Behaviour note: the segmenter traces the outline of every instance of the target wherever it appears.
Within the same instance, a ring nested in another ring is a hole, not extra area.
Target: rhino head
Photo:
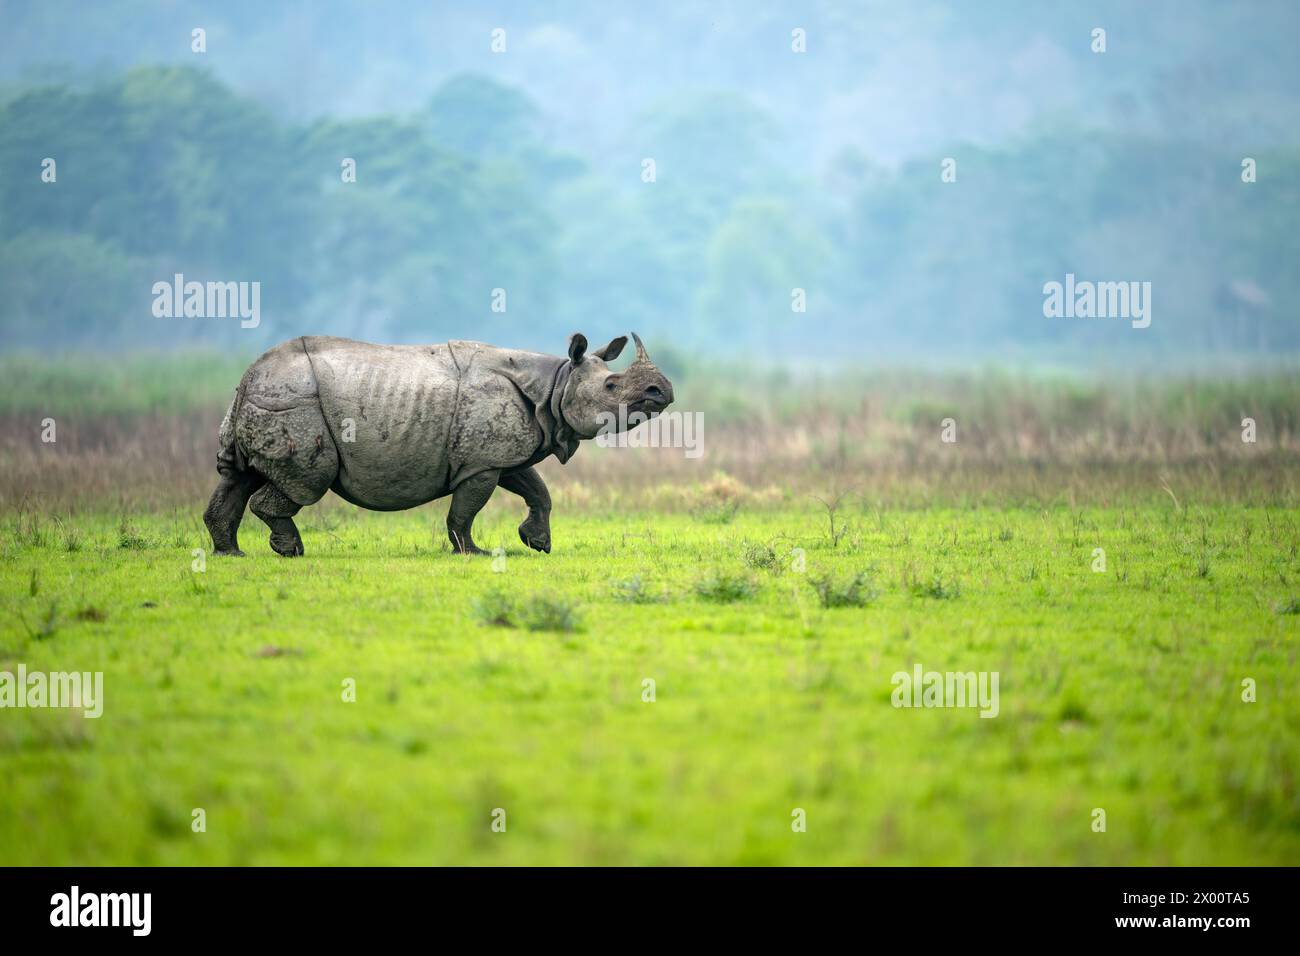
[[[634,425],[666,408],[673,400],[673,386],[650,359],[639,337],[632,333],[636,346],[636,359],[622,372],[611,371],[607,363],[617,358],[627,343],[627,336],[618,336],[602,348],[591,352],[587,351],[588,341],[582,333],[575,333],[570,339],[568,352],[571,370],[561,403],[561,411],[565,421],[578,437],[591,439],[615,421],[619,430]],[[626,410],[620,414],[620,405]]]

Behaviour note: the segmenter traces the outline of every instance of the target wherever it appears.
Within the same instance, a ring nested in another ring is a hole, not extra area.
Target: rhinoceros
[[[624,349],[628,337],[618,336],[602,348],[588,353],[586,337],[578,332],[569,338],[568,358],[465,341],[419,346],[390,346],[326,336],[304,336],[280,344],[260,356],[243,375],[220,427],[217,465],[220,481],[203,516],[216,554],[241,555],[236,536],[246,505],[270,527],[271,549],[283,556],[303,555],[303,543],[292,516],[332,491],[347,501],[370,510],[402,511],[451,494],[446,524],[452,547],[460,553],[482,554],[471,535],[473,520],[498,486],[520,496],[529,508],[518,534],[527,547],[550,553],[550,495],[534,465],[551,455],[566,463],[581,441],[657,414],[673,401],[672,385],[653,363],[635,332],[636,358],[622,373],[607,367]]]

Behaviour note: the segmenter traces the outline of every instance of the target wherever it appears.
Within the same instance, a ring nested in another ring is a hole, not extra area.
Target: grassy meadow
[[[53,709],[0,709],[0,864],[1294,864],[1300,860],[1300,662],[1300,500],[1296,487],[1295,377],[1223,382],[1075,383],[976,375],[804,383],[759,408],[745,389],[687,375],[679,405],[706,411],[705,455],[693,463],[672,449],[583,449],[568,467],[542,466],[555,495],[552,555],[527,551],[515,535],[523,504],[500,493],[478,519],[475,538],[498,557],[455,556],[444,541],[445,501],[400,514],[369,514],[332,499],[299,514],[306,557],[278,558],[252,514],[240,530],[247,559],[210,558],[202,520],[220,415],[228,368],[194,359],[188,390],[165,378],[152,395],[71,364],[9,372],[54,381],[40,409],[11,384],[0,410],[0,670],[104,672],[103,716]],[[1000,674],[999,712],[893,707],[893,673],[923,669]],[[954,415],[959,441],[942,445],[937,421]],[[58,442],[38,441],[44,415],[58,421]],[[1240,441],[1243,416],[1259,421],[1258,442]]]

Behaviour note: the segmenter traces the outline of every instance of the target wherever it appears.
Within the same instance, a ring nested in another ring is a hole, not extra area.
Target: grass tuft
[[[124,516],[119,523],[118,532],[118,548],[128,550],[146,550],[149,546],[149,539],[139,531],[137,527]]]
[[[754,580],[746,576],[717,571],[710,573],[694,582],[694,592],[703,600],[715,603],[732,603],[751,598],[757,593],[758,587]]]
[[[515,601],[511,596],[497,588],[484,593],[474,600],[473,612],[480,622],[489,626],[504,627],[515,627],[513,619],[516,609]]]
[[[912,584],[911,591],[914,596],[931,598],[938,600],[952,600],[958,598],[962,594],[960,582],[951,578],[945,579],[938,571],[927,581],[917,581]]]
[[[633,604],[649,604],[658,603],[664,600],[663,596],[647,586],[640,575],[636,575],[630,578],[616,582],[614,586],[614,597],[618,602]]]
[[[518,616],[524,627],[533,631],[576,632],[583,629],[578,603],[561,595],[544,592],[532,595],[524,602]]]
[[[484,593],[474,602],[473,613],[482,624],[496,627],[523,628],[533,631],[574,632],[584,629],[577,601],[549,592],[537,592],[520,601],[499,588]]]
[[[762,570],[771,573],[780,573],[783,568],[781,558],[773,547],[767,544],[747,544],[742,550],[742,560],[746,567],[756,570]]]
[[[838,579],[829,574],[809,578],[808,582],[817,594],[822,608],[861,607],[869,605],[879,596],[879,591],[873,584],[871,574],[866,571],[860,571],[849,577]]]

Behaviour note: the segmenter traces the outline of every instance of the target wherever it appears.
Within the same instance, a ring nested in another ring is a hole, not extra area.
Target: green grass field
[[[845,510],[846,533],[832,546],[825,512],[790,503],[736,514],[592,513],[557,507],[551,556],[525,551],[513,533],[520,510],[493,501],[475,529],[480,545],[505,548],[505,561],[453,555],[443,543],[443,505],[387,516],[341,507],[302,513],[306,557],[288,561],[269,552],[263,526],[249,515],[240,534],[248,559],[211,559],[196,573],[191,548],[207,547],[197,511],[45,520],[11,515],[4,521],[0,669],[104,671],[104,713],[98,720],[55,709],[0,711],[0,864],[1294,864],[1300,861],[1300,663],[1300,510],[1184,505],[1168,500],[1110,509]],[[985,720],[974,709],[902,709],[891,706],[892,673],[924,669],[1000,673],[1000,714]],[[846,600],[849,606],[823,607],[816,584]],[[794,809],[806,811],[806,833],[791,829]],[[1257,701],[1243,702],[1243,679],[1255,681]],[[192,830],[193,809],[205,810],[206,831]],[[1105,549],[1106,571],[1094,572],[1094,548]],[[1094,832],[1095,808],[1106,811],[1106,832]],[[492,830],[495,809],[505,810],[505,833]]]

